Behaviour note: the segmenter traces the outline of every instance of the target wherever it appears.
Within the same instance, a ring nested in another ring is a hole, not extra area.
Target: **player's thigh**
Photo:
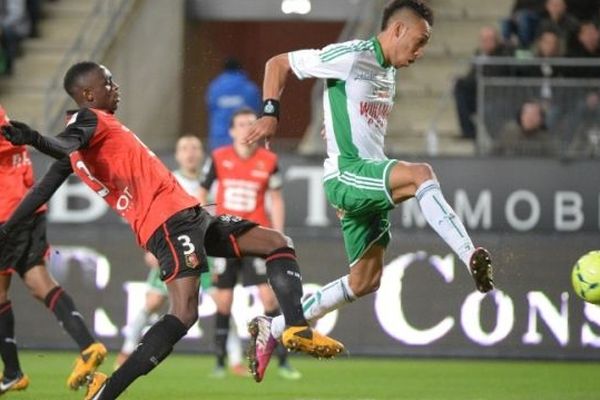
[[[379,288],[383,269],[384,256],[386,248],[379,244],[374,244],[366,250],[366,251],[351,269],[349,276],[349,283],[350,287],[356,296],[360,297],[373,292]]]
[[[221,215],[214,220],[209,227],[207,231],[205,243],[207,254],[214,257],[239,258],[243,256],[255,256],[264,257],[279,248],[291,245],[288,239],[278,231],[260,226],[250,221],[235,216],[227,215]]]
[[[46,220],[45,213],[38,213],[28,218],[17,228],[13,231],[9,237],[4,250],[0,255],[0,273],[9,273],[16,272],[22,277],[30,269],[36,266],[44,264],[49,248],[46,237]]]
[[[426,181],[432,179],[436,179],[433,170],[428,164],[422,163],[411,163],[399,161],[393,167],[389,176],[389,185],[394,203],[397,204],[408,199],[413,197],[421,184]]]
[[[394,208],[395,204],[392,197],[392,192],[388,184],[390,174],[396,162],[395,160],[370,161],[358,159],[344,162],[340,162],[340,170],[339,174],[326,180],[324,184],[325,193],[329,202],[341,213],[351,215],[359,215],[381,211],[386,211]]]
[[[44,300],[49,292],[58,285],[58,284],[50,274],[45,265],[37,265],[27,270],[22,277],[23,281],[31,294],[38,300]]]
[[[169,299],[170,305],[169,314],[171,314],[178,318],[186,327],[190,327],[198,320],[198,306],[199,276],[188,275],[186,276],[179,276],[167,283],[167,287],[169,292]]]
[[[9,299],[9,290],[12,277],[12,273],[8,272],[6,273],[0,273],[0,304],[2,304],[6,303]]]
[[[176,214],[155,231],[147,243],[147,248],[157,259],[159,263],[160,279],[167,283],[183,277],[198,277],[204,272],[208,272],[208,264],[204,246],[206,230],[212,217],[200,207],[185,210]]]
[[[233,303],[233,294],[234,292],[232,288],[228,288],[224,289],[218,288],[214,290],[212,295],[216,305],[218,312],[222,314],[228,314],[231,312],[231,308]]]
[[[390,231],[391,225],[389,218],[389,211],[383,211],[369,214],[357,215],[344,215],[340,220],[346,253],[351,269],[357,264],[375,244],[385,249],[388,245],[391,239],[391,235]]]

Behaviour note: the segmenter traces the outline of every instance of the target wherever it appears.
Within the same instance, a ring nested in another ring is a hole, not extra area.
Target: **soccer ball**
[[[572,272],[572,285],[577,295],[587,302],[600,305],[600,251],[591,251],[580,258],[575,265]]]

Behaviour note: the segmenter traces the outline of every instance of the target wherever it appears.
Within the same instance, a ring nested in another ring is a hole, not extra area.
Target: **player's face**
[[[203,160],[203,152],[201,143],[198,138],[184,137],[177,141],[175,155],[176,161],[181,169],[185,171],[197,171]]]
[[[394,26],[393,48],[390,53],[390,62],[395,68],[406,67],[413,63],[423,55],[424,49],[428,42],[431,36],[431,28],[427,21],[423,19],[415,19],[412,23],[406,24],[399,23]]]
[[[241,143],[248,133],[252,125],[256,122],[257,118],[254,114],[241,114],[236,116],[234,120],[230,129],[230,133],[233,139],[237,143]]]
[[[119,85],[115,82],[113,80],[111,72],[105,66],[100,66],[98,73],[93,76],[90,89],[93,97],[93,106],[96,108],[108,111],[113,113],[117,110],[120,99],[119,90]]]

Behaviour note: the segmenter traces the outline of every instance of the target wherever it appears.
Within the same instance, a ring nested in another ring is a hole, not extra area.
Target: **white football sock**
[[[124,329],[124,335],[125,337],[121,352],[125,354],[131,354],[135,349],[142,335],[143,329],[148,325],[149,319],[151,314],[146,311],[145,309],[141,309],[132,321],[131,324]]]
[[[230,318],[230,327],[227,339],[226,345],[228,362],[230,367],[238,366],[242,364],[242,360],[243,352],[241,340],[238,334],[237,329],[238,329],[233,318]]]
[[[349,285],[348,280],[349,276],[347,275],[326,285],[310,296],[303,302],[304,317],[310,322],[314,322],[328,313],[348,303],[353,302],[356,298]],[[278,340],[285,329],[285,320],[281,315],[272,320],[271,331],[272,335]]]
[[[469,264],[470,258],[475,248],[464,226],[453,210],[445,200],[442,193],[438,182],[434,180],[428,180],[421,185],[416,191],[415,196],[419,204],[422,213],[429,224],[460,258],[470,271]]]

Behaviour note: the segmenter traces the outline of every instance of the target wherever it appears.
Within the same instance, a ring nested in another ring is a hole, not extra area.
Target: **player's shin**
[[[285,323],[289,326],[306,326],[307,322],[303,314],[301,299],[303,291],[301,274],[296,259],[295,251],[291,248],[285,247],[274,251],[266,258],[267,274],[269,282],[275,294],[285,319]]]
[[[186,333],[188,328],[175,316],[167,314],[156,323],[150,329],[142,338],[137,348],[125,362],[108,380],[99,400],[111,400],[116,398],[137,378],[148,373],[167,357],[171,352],[175,343],[177,343]]]
[[[76,308],[72,299],[60,286],[56,286],[46,296],[44,300],[45,305],[52,311],[63,328],[72,338],[78,345],[81,351],[86,349],[96,341],[85,324],[83,318]]]
[[[349,285],[349,276],[347,275],[326,285],[308,297],[302,304],[304,317],[309,321],[313,322],[324,316],[328,313],[354,301],[356,297]],[[280,317],[277,317],[272,320],[271,331],[272,335],[276,338],[280,338],[285,328],[284,320]]]
[[[16,343],[14,336],[14,328],[15,322],[11,302],[8,301],[0,305],[0,355],[4,364],[4,378],[14,378],[21,372]]]
[[[459,257],[468,268],[471,256],[474,252],[475,248],[464,226],[454,211],[446,201],[441,191],[439,183],[435,180],[429,180],[422,183],[414,195],[418,201],[421,211],[428,223]]]

